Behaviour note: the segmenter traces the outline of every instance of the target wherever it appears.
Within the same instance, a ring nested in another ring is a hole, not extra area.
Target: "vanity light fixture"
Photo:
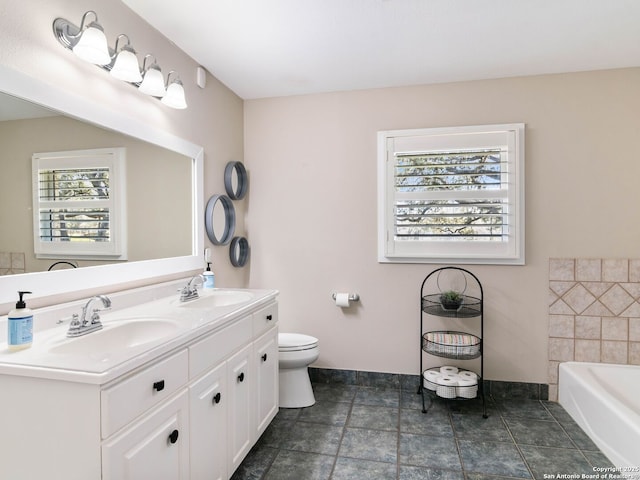
[[[123,34],[118,35],[114,50],[109,47],[102,27],[98,22],[98,15],[91,9],[83,15],[80,28],[63,18],[57,18],[53,23],[54,34],[58,41],[66,48],[73,51],[78,57],[86,61],[100,66],[111,73],[113,77],[132,84],[145,94],[162,99],[162,103],[172,108],[179,109],[187,108],[185,97],[184,87],[175,71],[171,71],[167,77],[166,84],[160,67],[152,54],[145,55],[141,71],[136,53],[130,43],[129,35]],[[85,26],[88,15],[92,15],[96,19]],[[152,63],[147,67],[148,58],[154,59]],[[126,40],[125,44],[120,48],[120,40]],[[175,74],[174,79],[170,81],[171,73]]]
[[[177,75],[175,71],[171,70],[167,76],[166,93],[161,100],[162,103],[172,108],[179,109],[183,109],[187,108],[184,89],[183,85],[180,79]],[[169,83],[170,75],[174,74],[175,79]]]
[[[138,61],[135,50],[131,47],[129,37],[125,34],[120,34],[117,38],[115,47],[116,55],[113,65],[110,72],[112,76],[121,80],[132,83],[138,83],[142,81],[142,77]],[[126,38],[127,43],[118,52],[118,47],[119,43],[122,38]]]

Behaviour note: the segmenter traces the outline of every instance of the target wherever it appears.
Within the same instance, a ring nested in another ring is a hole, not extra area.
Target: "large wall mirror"
[[[14,300],[16,290],[32,290],[35,297],[44,297],[70,291],[111,286],[123,282],[138,281],[200,268],[203,264],[199,254],[203,247],[202,165],[203,155],[201,147],[162,131],[156,130],[121,112],[109,111],[102,107],[0,65],[0,105],[5,105],[0,122],[0,136],[2,148],[0,155],[0,188],[4,197],[10,192],[11,202],[2,201],[0,208],[0,253],[25,252],[25,274],[0,276],[0,305]],[[47,271],[56,260],[36,259],[33,253],[31,195],[31,155],[38,152],[75,150],[103,147],[125,147],[127,154],[127,194],[128,258],[126,262],[107,262],[77,259],[73,261],[80,268]]]

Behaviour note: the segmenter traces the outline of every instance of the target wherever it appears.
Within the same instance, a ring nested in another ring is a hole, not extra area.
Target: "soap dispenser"
[[[27,308],[22,295],[33,293],[26,291],[18,291],[19,296],[19,300],[16,304],[15,309],[10,311],[8,315],[8,333],[7,340],[9,351],[15,351],[28,348],[32,345],[33,337],[33,315],[31,310]]]
[[[215,276],[213,271],[212,273],[210,266],[210,262],[207,262],[207,267],[205,271],[203,272],[204,280],[203,288],[206,289],[213,289],[215,286]]]
[[[205,248],[204,255],[207,266],[205,271],[203,273],[204,280],[203,287],[205,289],[213,289],[215,286],[215,276],[210,267],[211,263],[211,251],[209,248]]]

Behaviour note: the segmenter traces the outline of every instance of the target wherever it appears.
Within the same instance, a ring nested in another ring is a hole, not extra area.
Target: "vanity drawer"
[[[276,302],[260,310],[252,315],[253,319],[253,333],[254,337],[259,335],[266,331],[277,323],[278,319],[278,306]]]
[[[106,438],[154,405],[168,397],[188,382],[188,353],[185,349],[180,352],[143,370],[115,385],[101,391],[101,422],[102,438]]]
[[[252,327],[251,322],[252,316],[249,316],[217,332],[210,335],[189,347],[189,370],[190,378],[192,379],[208,370],[239,348],[252,341]]]

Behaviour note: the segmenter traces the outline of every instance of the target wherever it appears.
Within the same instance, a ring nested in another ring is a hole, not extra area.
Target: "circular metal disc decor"
[[[232,161],[227,164],[225,168],[224,177],[225,190],[230,198],[234,200],[240,200],[246,195],[248,188],[248,179],[246,170],[242,162],[236,161]]]
[[[246,263],[248,259],[249,255],[249,245],[247,239],[244,237],[234,237],[231,242],[230,249],[230,261],[234,267],[243,267]]]
[[[218,194],[212,196],[207,202],[205,214],[205,228],[209,239],[215,245],[225,245],[229,243],[233,237],[235,230],[236,222],[235,209],[230,198],[225,195]]]

